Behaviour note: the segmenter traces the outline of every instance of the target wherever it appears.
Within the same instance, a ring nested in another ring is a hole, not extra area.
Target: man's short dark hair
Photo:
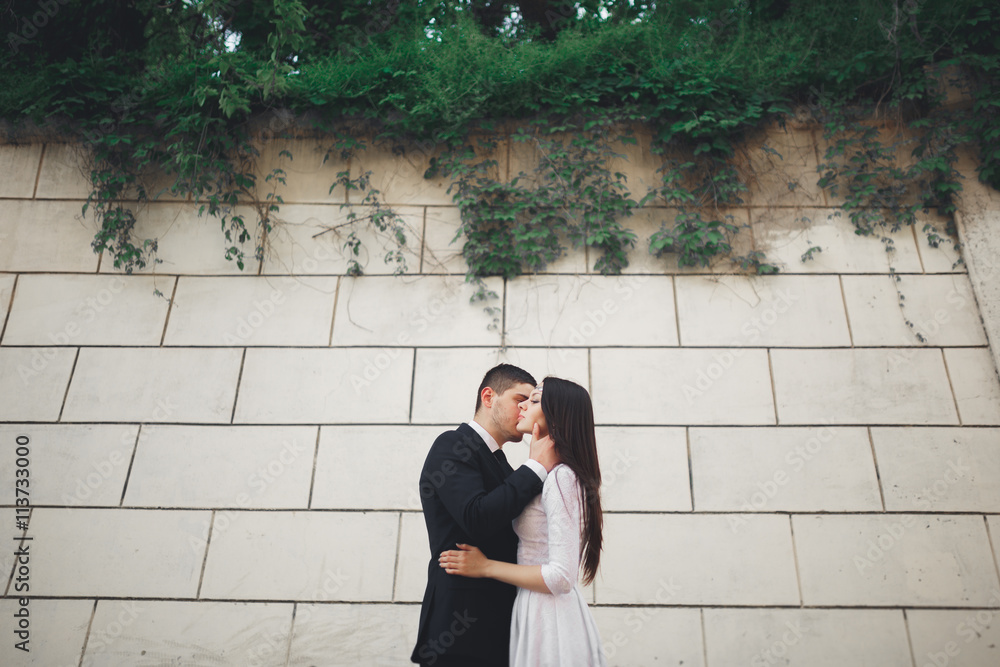
[[[489,387],[498,395],[502,394],[513,386],[526,383],[533,387],[538,384],[531,374],[521,368],[508,364],[499,364],[487,372],[484,377],[477,393],[476,412],[481,408],[482,402],[481,396],[484,388]]]

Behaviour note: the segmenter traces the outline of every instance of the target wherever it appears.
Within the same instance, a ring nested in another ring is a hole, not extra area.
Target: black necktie
[[[505,475],[509,474],[513,471],[507,460],[507,459],[502,449],[497,449],[494,453],[494,455],[500,463],[501,468],[504,472]]]

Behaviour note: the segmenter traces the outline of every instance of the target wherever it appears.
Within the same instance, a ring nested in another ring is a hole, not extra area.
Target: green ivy
[[[260,259],[281,202],[274,187],[287,177],[278,169],[258,179],[259,121],[286,112],[294,126],[320,130],[348,120],[367,122],[383,140],[448,146],[430,170],[451,176],[453,198],[460,209],[470,278],[539,271],[572,246],[596,250],[595,271],[614,274],[625,267],[636,237],[626,226],[634,209],[653,201],[678,209],[675,224],[654,234],[649,252],[676,252],[681,266],[702,265],[730,251],[738,227],[718,212],[741,200],[745,187],[731,160],[744,134],[804,104],[820,110],[833,147],[822,161],[820,182],[840,194],[859,233],[879,234],[914,221],[919,210],[950,211],[960,184],[953,169],[957,147],[971,143],[980,153],[979,178],[1000,186],[1000,11],[991,0],[954,0],[948,3],[844,0],[833,3],[773,3],[754,0],[696,0],[684,3],[584,2],[562,7],[556,22],[505,13],[512,3],[389,3],[377,10],[363,0],[204,0],[196,2],[61,0],[41,27],[30,23],[40,7],[34,0],[12,0],[0,19],[8,48],[1,53],[8,83],[0,91],[0,115],[12,122],[13,137],[29,122],[81,139],[92,155],[91,193],[84,210],[100,222],[92,246],[127,272],[156,261],[157,240],[137,234],[138,207],[162,194],[149,189],[150,178],[165,173],[173,196],[189,197],[221,226],[228,258],[245,267],[244,244]],[[616,169],[630,122],[651,131],[664,158],[662,184],[642,193]],[[499,179],[486,147],[467,138],[502,121],[523,127],[512,139],[543,157],[532,172]],[[365,193],[346,240],[351,255],[360,251],[358,228],[366,224],[401,245],[405,236],[397,218],[382,203],[368,176],[342,176],[335,185]],[[972,109],[957,114],[943,107],[924,67],[958,68],[972,90]],[[874,135],[865,119],[888,106],[917,138],[913,166],[892,161],[902,146]],[[776,269],[754,254],[734,259],[745,269],[765,273]],[[940,230],[927,229],[929,242],[941,242]],[[401,253],[388,258],[399,270]]]
[[[478,149],[467,143],[451,147],[441,158],[434,158],[426,176],[444,175],[453,179],[449,189],[463,220],[457,236],[465,237],[463,252],[471,277],[498,275],[508,278],[524,273],[538,272],[564,254],[566,242],[574,248],[588,247],[600,252],[593,269],[603,274],[619,273],[628,265],[627,252],[635,243],[636,235],[621,225],[638,204],[632,196],[624,172],[611,170],[612,161],[626,158],[614,150],[613,143],[634,143],[634,138],[614,131],[620,120],[608,115],[586,120],[543,118],[526,127],[519,127],[511,136],[512,150],[520,147],[537,156],[537,166],[529,173],[522,171],[508,181],[490,175],[499,167],[495,159],[487,157],[496,146],[488,141],[479,141]]]

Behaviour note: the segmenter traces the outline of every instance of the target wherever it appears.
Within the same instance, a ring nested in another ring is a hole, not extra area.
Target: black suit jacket
[[[542,489],[542,482],[534,471],[523,465],[516,471],[498,461],[481,437],[467,424],[461,424],[456,430],[443,433],[434,442],[426,458],[419,480],[421,501],[429,539],[431,555],[428,567],[428,581],[422,602],[417,643],[410,660],[423,664],[508,665],[509,633],[515,586],[489,579],[476,579],[447,574],[437,563],[440,553],[462,543],[478,546],[491,559],[516,562],[517,540],[511,522]]]

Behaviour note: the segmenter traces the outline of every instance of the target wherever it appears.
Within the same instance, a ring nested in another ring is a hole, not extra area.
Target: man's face
[[[494,396],[490,412],[490,418],[496,429],[501,435],[500,443],[522,440],[522,435],[517,429],[518,416],[520,412],[518,405],[526,400],[533,390],[533,386],[527,383],[514,385],[502,394]]]

